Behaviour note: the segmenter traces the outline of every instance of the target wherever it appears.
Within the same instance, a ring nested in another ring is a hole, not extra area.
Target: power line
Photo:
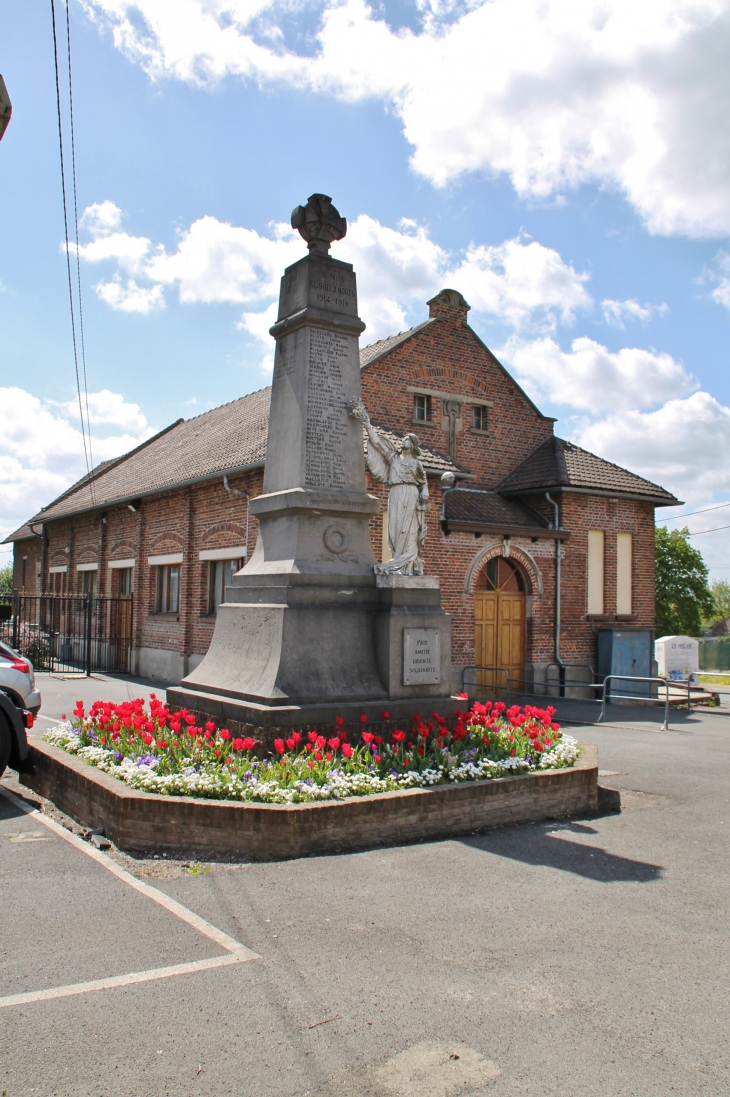
[[[91,485],[91,470],[87,445],[81,393],[73,293],[73,282],[71,270],[65,173],[63,146],[62,119],[59,72],[58,47],[54,0],[50,0],[52,21],[57,109],[63,209],[68,282],[71,318],[72,337],[76,382],[85,461],[93,498],[93,485]]]
[[[721,530],[730,529],[730,524],[722,527],[715,527],[711,529],[702,531],[698,531],[695,533],[690,533],[689,536],[696,536],[701,535],[706,533],[715,532]]]
[[[71,50],[70,35],[70,2],[66,1],[66,21],[70,128],[72,169],[76,255],[78,307],[83,379],[86,413],[86,422],[90,465],[93,470],[93,458],[90,425],[84,331],[82,305],[78,225],[77,183],[76,178],[74,122],[73,103]],[[93,500],[93,487],[90,480],[90,484]]]
[[[687,513],[668,517],[664,520],[669,521],[676,520],[690,516],[715,510],[730,506],[730,502],[725,503],[706,508],[703,508],[694,512],[685,512]]]

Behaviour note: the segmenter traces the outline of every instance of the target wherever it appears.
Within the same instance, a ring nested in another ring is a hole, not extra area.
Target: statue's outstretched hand
[[[370,422],[368,414],[362,399],[359,398],[351,402],[349,414],[364,425],[368,425]]]

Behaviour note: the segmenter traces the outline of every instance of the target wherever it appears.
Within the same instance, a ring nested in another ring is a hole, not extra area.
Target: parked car
[[[41,695],[36,687],[33,666],[29,659],[21,655],[8,645],[0,641],[0,690],[4,691],[19,708],[30,711],[35,717],[40,709],[42,701]]]
[[[26,769],[29,757],[29,751],[26,732],[26,728],[32,727],[34,718],[31,712],[16,705],[9,695],[0,688],[0,777],[9,764],[18,770]]]

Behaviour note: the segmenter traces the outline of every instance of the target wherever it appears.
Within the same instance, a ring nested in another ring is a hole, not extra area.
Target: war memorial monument
[[[441,606],[438,577],[423,576],[422,549],[426,534],[427,487],[416,436],[409,433],[397,447],[373,427],[361,399],[359,337],[366,326],[358,316],[356,278],[352,265],[330,257],[330,244],[345,237],[347,225],[327,196],[316,194],[292,213],[292,223],[307,243],[308,254],[286,269],[282,278],[277,321],[271,329],[276,345],[263,493],[249,504],[260,525],[257,544],[249,563],[235,575],[219,610],[212,643],[201,664],[168,694],[172,703],[227,723],[258,728],[270,736],[277,727],[330,724],[336,713],[353,722],[363,714],[378,720],[385,701],[393,718],[410,717],[421,702],[449,714],[459,702],[451,699],[451,623]],[[369,522],[380,510],[380,501],[366,491],[366,462],[373,476],[389,486],[388,527],[392,559],[379,565],[373,551]]]

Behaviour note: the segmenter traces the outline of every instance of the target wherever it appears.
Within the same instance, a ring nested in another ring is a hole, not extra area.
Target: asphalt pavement
[[[281,1094],[317,1097],[441,1097],[530,1094],[535,1097],[726,1096],[730,1090],[728,982],[730,947],[727,935],[730,719],[717,713],[684,714],[667,733],[650,723],[616,722],[570,731],[599,745],[604,810],[597,817],[501,828],[465,838],[288,862],[196,865],[95,854],[0,796],[0,877],[3,949],[0,994],[0,1091],[58,1097],[255,1097]],[[195,924],[195,915],[226,935],[221,946]],[[182,966],[182,973],[128,978],[136,973]],[[38,999],[36,992],[72,986],[67,996]],[[103,988],[73,993],[73,984],[96,980]],[[237,959],[230,938],[258,954]],[[152,886],[162,902],[135,888],[135,880]],[[26,994],[31,998],[3,1006],[2,997]],[[132,882],[104,866],[129,868]],[[10,772],[1,785],[18,790]]]

